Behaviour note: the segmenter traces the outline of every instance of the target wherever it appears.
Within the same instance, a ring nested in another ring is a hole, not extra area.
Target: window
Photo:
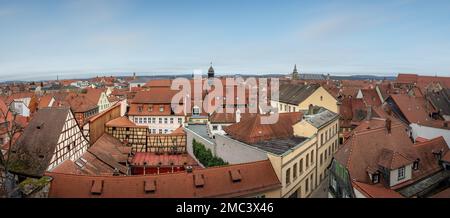
[[[164,106],[160,106],[159,109],[160,112],[163,112],[164,110]]]
[[[321,135],[321,139],[320,142],[321,140],[321,145],[323,145],[323,141],[324,143],[323,138],[323,132]]]
[[[174,122],[174,118],[170,118],[170,123],[173,124]]]
[[[335,190],[336,192],[337,188],[337,182],[334,176],[331,176],[331,185],[334,191]]]
[[[153,111],[153,106],[151,105],[148,106],[148,111],[151,112]]]
[[[159,129],[159,134],[162,134],[162,129]]]
[[[322,166],[323,162],[323,153],[321,153],[320,156],[320,166]]]
[[[178,118],[178,123],[181,124],[182,124],[182,118]]]
[[[413,165],[413,169],[416,170],[418,170],[419,166],[419,159],[415,160],[417,161],[414,161]]]
[[[307,154],[306,159],[306,168],[310,167],[309,166],[309,154]]]
[[[320,96],[320,101],[323,101],[323,96]]]
[[[162,122],[162,118],[159,118],[159,124],[160,124],[164,123]]]
[[[305,192],[308,192],[309,190],[309,181],[308,177],[305,181]]]
[[[152,123],[156,123],[156,118],[152,118]]]
[[[193,109],[192,113],[194,114],[192,115],[199,115],[200,113],[200,108],[198,106],[194,106]]]
[[[398,180],[401,180],[405,178],[405,167],[402,167],[398,169]]]
[[[311,189],[315,188],[314,187],[314,184],[313,175],[312,173],[310,177],[311,183]]]
[[[143,108],[143,106],[138,106],[138,112],[142,112]]]
[[[286,170],[286,184],[290,184],[290,168]]]
[[[330,139],[328,137],[328,131],[326,131],[325,134],[325,140],[326,140]]]
[[[328,157],[327,150],[325,150],[324,152],[325,156],[324,154],[324,160],[326,161]]]
[[[213,130],[217,130],[218,129],[217,125],[213,125],[212,128]]]
[[[164,129],[164,133],[167,134],[168,133],[168,129]]]
[[[328,150],[328,154],[331,158],[331,147],[329,147]]]
[[[378,173],[374,173],[372,176],[372,181],[374,184],[379,183],[379,174]]]
[[[291,112],[291,106],[288,106],[288,112]]]
[[[143,123],[143,118],[139,118],[139,123]]]
[[[314,162],[314,150],[312,150],[311,153],[311,164],[315,163]]]
[[[147,118],[145,118],[147,117],[143,118],[143,122],[146,123],[147,123]]]
[[[168,118],[164,118],[164,123],[167,124],[168,122]]]
[[[134,118],[134,122],[137,123],[138,123],[138,118]]]
[[[293,167],[293,175],[294,181],[297,177],[297,163],[295,163]]]
[[[299,162],[299,171],[301,175],[303,172],[303,160],[302,158]]]

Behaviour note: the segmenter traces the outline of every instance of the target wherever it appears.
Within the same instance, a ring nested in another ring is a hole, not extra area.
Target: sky
[[[299,0],[295,1],[279,0],[85,0],[0,0],[0,80],[26,80],[40,78],[66,78],[101,75],[131,75],[133,71],[140,75],[191,73],[195,70],[207,71],[211,61],[217,74],[258,74],[275,73],[286,74],[291,72],[295,63],[301,73],[330,73],[334,75],[370,74],[383,76],[404,73],[450,76],[450,0],[377,0],[373,1],[351,0]]]

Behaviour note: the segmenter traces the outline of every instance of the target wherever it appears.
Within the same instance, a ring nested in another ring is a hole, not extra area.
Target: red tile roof
[[[148,87],[152,88],[159,87],[170,87],[172,82],[172,80],[151,80],[147,82],[143,87]]]
[[[377,184],[373,185],[354,181],[355,182],[352,182],[354,188],[355,188],[367,197],[372,198],[404,198],[402,195],[390,189],[386,189],[382,184]]]
[[[432,106],[425,98],[421,97],[417,97],[411,96],[404,94],[394,94],[390,96],[405,117],[409,123],[425,123],[433,119],[428,116],[430,112],[434,111]]]
[[[47,175],[53,178],[50,188],[49,197],[64,198],[87,198],[91,197],[114,198],[194,198],[217,197],[242,197],[280,188],[281,185],[269,160],[256,162],[203,169],[194,169],[192,173],[183,172],[170,174],[151,175],[139,176],[89,176],[54,173],[49,172]],[[240,180],[233,181],[231,175],[237,173],[241,175]],[[98,181],[102,189],[94,191],[92,189]]]
[[[172,164],[175,166],[194,166],[198,165],[194,158],[187,154],[172,155],[166,154],[160,155],[153,153],[145,153],[139,152],[134,155],[130,164],[132,165],[139,166],[144,166],[144,163],[146,163],[148,167],[153,166],[171,166]]]
[[[41,97],[39,101],[38,108],[40,109],[46,107],[51,107],[50,103],[53,98],[53,96],[51,95],[45,95]]]
[[[139,104],[170,104],[173,96],[179,92],[180,91],[174,90],[169,89],[171,88],[153,88],[148,91],[141,91],[137,92],[132,102],[132,103]]]
[[[274,139],[279,139],[288,138],[293,136],[293,125],[301,120],[304,115],[300,112],[292,112],[288,113],[283,113],[279,114],[279,120],[274,124],[261,124],[261,116],[265,116],[258,114],[240,122],[224,128],[225,132],[233,138],[237,140],[242,141],[249,144],[252,144],[267,140]]]
[[[110,121],[105,124],[108,127],[136,127],[136,124],[135,124],[127,118],[129,117],[121,116],[123,117],[119,117]]]

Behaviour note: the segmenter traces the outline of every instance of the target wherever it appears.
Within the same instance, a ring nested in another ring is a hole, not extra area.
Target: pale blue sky
[[[400,0],[353,1],[339,0],[332,1],[242,0],[126,0],[75,0],[71,1],[57,0],[0,0],[0,80],[27,79],[54,77],[57,73],[63,78],[122,72],[171,73],[190,73],[195,69],[207,70],[211,60],[219,74],[250,73],[289,73],[296,63],[302,72],[314,73],[395,75],[400,72],[434,75],[450,75],[450,1]]]

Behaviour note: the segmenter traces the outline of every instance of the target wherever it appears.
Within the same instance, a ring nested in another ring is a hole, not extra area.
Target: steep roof
[[[11,154],[11,171],[19,174],[41,177],[48,167],[57,145],[59,137],[69,113],[71,113],[69,108],[44,108],[37,111],[33,118],[15,145],[13,146]]]
[[[419,157],[415,149],[413,149],[413,145],[407,134],[403,125],[393,121],[390,134],[383,125],[383,127],[374,128],[358,131],[354,131],[350,137],[342,147],[338,151],[335,155],[336,160],[345,166],[346,166],[350,173],[351,178],[358,182],[371,183],[367,172],[367,168],[378,169],[381,164],[390,168],[395,167],[400,163],[407,163],[403,161],[406,159],[411,163]],[[398,154],[385,157],[386,151]],[[394,160],[401,155],[400,161]],[[389,163],[395,163],[392,165]]]
[[[201,169],[194,169],[192,173],[183,172],[167,174],[138,176],[89,176],[54,173],[49,172],[47,175],[53,178],[50,188],[49,197],[66,198],[87,198],[92,197],[115,198],[195,198],[218,197],[244,197],[248,195],[276,189],[282,187],[269,160],[234,165]],[[97,190],[96,187],[102,187]]]
[[[51,95],[45,95],[43,96],[39,99],[39,101],[38,108],[41,109],[46,107],[50,107],[52,105],[49,105],[51,101],[53,98],[53,96]]]
[[[300,85],[290,84],[281,84],[279,88],[279,101],[285,103],[296,105],[297,105],[302,102],[306,99],[317,90],[320,86],[319,84]]]
[[[425,98],[421,97],[417,97],[411,96],[404,94],[394,94],[389,97],[395,102],[395,103],[405,117],[409,123],[425,123],[433,119],[429,117],[429,112],[433,111],[433,107],[429,104]]]
[[[427,92],[426,95],[427,99],[429,99],[433,106],[443,115],[450,115],[450,88],[447,88],[437,92]]]

